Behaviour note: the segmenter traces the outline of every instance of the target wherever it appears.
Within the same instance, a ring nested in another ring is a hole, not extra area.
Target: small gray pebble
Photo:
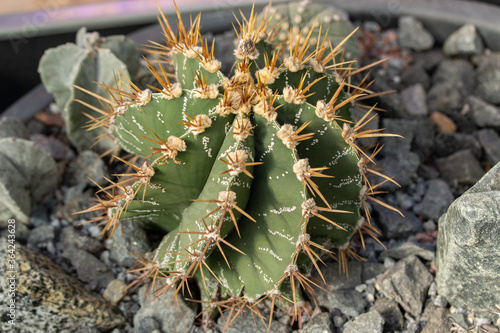
[[[339,328],[343,326],[345,322],[345,320],[342,316],[338,315],[333,317],[334,326],[338,328]]]
[[[367,285],[365,284],[361,284],[355,287],[356,292],[357,291],[361,293],[367,289]]]
[[[395,262],[395,260],[389,257],[386,257],[384,260],[384,266],[387,270],[388,269],[394,266]]]
[[[91,225],[88,229],[89,235],[95,238],[102,238],[99,236],[101,232],[102,231],[100,227],[96,225]]]
[[[441,307],[443,308],[447,306],[448,302],[444,296],[439,295],[437,296],[436,296],[433,302],[437,307]]]
[[[407,326],[407,333],[415,333],[419,332],[419,323],[413,320],[409,322]]]
[[[56,252],[56,248],[53,242],[47,242],[46,245],[46,249],[50,254],[55,256],[57,251]]]
[[[428,231],[432,231],[436,230],[436,224],[433,220],[429,220],[425,222],[424,221],[423,226],[424,230]]]
[[[435,282],[432,282],[428,290],[428,295],[431,296],[436,296],[437,294],[437,286]]]

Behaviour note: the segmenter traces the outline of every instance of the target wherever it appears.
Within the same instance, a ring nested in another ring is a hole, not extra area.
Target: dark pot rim
[[[314,2],[329,4],[345,10],[349,13],[351,20],[369,20],[377,22],[384,28],[396,26],[398,18],[405,15],[414,16],[422,22],[426,29],[430,31],[438,42],[442,42],[453,32],[466,23],[473,23],[489,49],[493,51],[500,51],[500,26],[497,21],[500,16],[500,7],[484,3],[462,0],[334,0],[314,0]],[[9,107],[0,115],[0,119],[4,117],[15,117],[26,121],[45,108],[53,101],[52,95],[47,92],[41,83]],[[211,11],[203,11],[202,16],[202,26],[203,32],[220,32],[231,28],[233,20],[233,8],[217,6]],[[149,40],[162,40],[161,33],[159,25],[155,24],[127,35],[139,45],[147,44]],[[242,6],[247,13],[250,9],[252,1]],[[197,14],[199,10],[183,13],[187,18],[191,14]],[[262,3],[258,7],[263,7]]]

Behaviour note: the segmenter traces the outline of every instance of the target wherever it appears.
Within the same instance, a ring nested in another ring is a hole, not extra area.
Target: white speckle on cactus
[[[346,206],[355,205],[359,204],[359,201],[355,200],[342,200],[332,205],[332,208],[334,208]]]
[[[155,201],[148,200],[144,200],[144,203],[150,204],[154,206],[160,206],[160,203],[159,203]],[[158,212],[162,210],[158,209],[159,210],[153,210],[150,209],[146,210],[134,210],[134,212],[138,212],[140,211],[144,212],[145,211],[149,212],[158,211]]]
[[[301,117],[304,110],[301,106],[297,112],[296,112],[294,120],[294,123],[297,124],[299,123]]]
[[[142,150],[141,148],[132,143],[128,140],[122,135],[123,132],[129,135],[135,139],[138,143],[143,144],[143,141],[138,138],[133,132],[129,130],[124,128],[123,123],[120,123],[114,133],[118,136],[123,143],[129,146],[134,147],[137,151],[141,152]]]
[[[154,183],[150,182],[149,185],[150,188],[153,189],[158,189],[162,188],[161,184],[157,183]]]
[[[187,104],[189,100],[190,99],[186,96],[184,96],[183,101],[182,109],[182,113],[185,114],[187,108]],[[190,95],[189,97],[192,97],[192,91]]]
[[[163,115],[158,109],[157,114],[157,119],[164,124],[165,123],[163,119],[162,120],[163,116]]]
[[[261,275],[263,278],[267,283],[270,283],[275,282],[265,274],[264,273],[262,267],[261,267],[256,263],[254,261],[253,265]]]
[[[259,247],[258,246],[258,250],[266,252],[270,254],[276,259],[279,261],[283,261],[283,258],[279,257],[272,249]]]
[[[202,141],[205,153],[206,152],[208,156],[208,157],[212,157],[212,148],[208,148],[208,145],[210,141],[210,138],[207,136],[203,136]]]
[[[358,183],[361,179],[361,177],[359,176],[354,177],[348,176],[341,179],[343,180],[338,184],[336,185],[332,185],[333,188],[341,188],[347,185],[354,183]]]
[[[134,116],[132,116],[132,119],[133,123],[137,125],[141,132],[142,131],[144,133],[146,133],[142,125],[138,122]]]
[[[290,235],[286,235],[279,231],[274,231],[270,229],[268,229],[268,231],[271,235],[276,236],[278,236],[288,240],[288,241],[293,242],[294,238],[294,236]],[[263,214],[263,216],[268,216],[265,214]]]
[[[345,147],[341,150],[343,151],[336,151],[334,155],[333,154],[332,159],[329,163],[328,166],[332,166],[337,164],[339,159],[343,158],[343,157],[347,156],[351,153],[353,153],[351,149],[349,149],[346,147]]]
[[[297,207],[295,206],[291,206],[293,207],[281,207],[279,210],[271,209],[270,212],[275,214],[280,215],[284,212],[288,212],[289,213],[295,211]]]

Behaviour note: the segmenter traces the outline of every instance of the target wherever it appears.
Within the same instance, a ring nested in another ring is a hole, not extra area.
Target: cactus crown
[[[377,192],[377,186],[368,182],[368,173],[383,175],[373,165],[373,157],[381,150],[377,146],[371,153],[363,151],[358,139],[394,135],[364,128],[375,116],[375,108],[362,105],[359,101],[374,95],[365,76],[357,87],[351,78],[367,68],[356,68],[354,61],[344,59],[344,46],[355,31],[334,43],[327,23],[319,23],[314,16],[325,11],[323,7],[299,4],[290,4],[275,8],[268,7],[259,17],[254,11],[236,21],[237,40],[233,76],[225,77],[219,70],[222,64],[213,57],[214,46],[201,37],[199,15],[186,26],[178,10],[177,32],[164,15],[159,16],[166,44],[153,43],[150,50],[175,67],[175,83],[160,62],[148,66],[160,85],[143,91],[126,78],[107,88],[108,95],[98,97],[105,107],[100,112],[102,117],[94,119],[96,126],[104,126],[125,151],[143,157],[143,162],[137,164],[115,157],[132,168],[130,173],[116,174],[119,180],[99,189],[98,203],[88,210],[103,212],[103,216],[94,220],[102,223],[105,231],[113,232],[118,224],[134,220],[153,223],[168,231],[151,259],[139,259],[139,278],[135,283],[150,281],[158,297],[173,287],[176,293],[190,294],[188,279],[195,278],[199,283],[204,307],[209,310],[240,309],[245,307],[255,312],[264,299],[288,309],[297,318],[304,300],[302,289],[314,296],[313,286],[323,287],[326,282],[320,271],[321,255],[335,257],[345,271],[347,257],[357,257],[348,243],[354,233],[365,231],[376,237],[377,230],[371,225],[367,203]],[[285,20],[281,13],[295,12],[301,14],[301,19]],[[354,105],[363,111],[358,119],[351,113]],[[239,311],[231,311],[225,323],[230,324]],[[308,277],[314,269],[318,271],[322,281]],[[281,45],[276,43],[283,32],[290,34]]]

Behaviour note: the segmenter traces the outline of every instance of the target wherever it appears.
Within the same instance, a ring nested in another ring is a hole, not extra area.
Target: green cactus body
[[[307,277],[313,269],[319,269],[317,262],[322,254],[336,252],[343,266],[352,234],[370,224],[359,213],[365,202],[375,192],[366,179],[367,165],[371,158],[356,145],[357,137],[390,136],[373,130],[363,131],[362,126],[371,119],[372,108],[357,124],[349,109],[358,97],[366,96],[365,89],[346,88],[347,71],[334,65],[341,46],[332,45],[330,54],[324,52],[328,45],[319,43],[309,49],[311,34],[302,36],[303,44],[290,44],[290,56],[283,59],[272,43],[265,38],[274,35],[270,30],[272,17],[268,12],[259,21],[255,14],[241,21],[234,76],[226,78],[218,70],[220,66],[205,43],[198,46],[199,17],[188,30],[181,21],[177,36],[164,21],[167,46],[163,51],[172,58],[178,83],[170,83],[164,71],[152,71],[164,89],[154,93],[136,90],[129,102],[111,106],[114,117],[112,131],[119,145],[127,151],[145,158],[143,166],[133,166],[137,173],[120,175],[122,179],[101,190],[109,195],[91,210],[104,210],[106,230],[113,230],[120,221],[151,221],[168,231],[150,262],[145,263],[143,278],[153,276],[157,295],[169,288],[186,291],[188,278],[197,278],[208,308],[219,306],[224,299],[228,308],[244,305],[253,309],[263,299],[271,296],[272,302],[295,309],[295,316],[303,298],[301,288],[313,293],[313,282]],[[115,100],[130,96],[130,92],[118,92]]]

